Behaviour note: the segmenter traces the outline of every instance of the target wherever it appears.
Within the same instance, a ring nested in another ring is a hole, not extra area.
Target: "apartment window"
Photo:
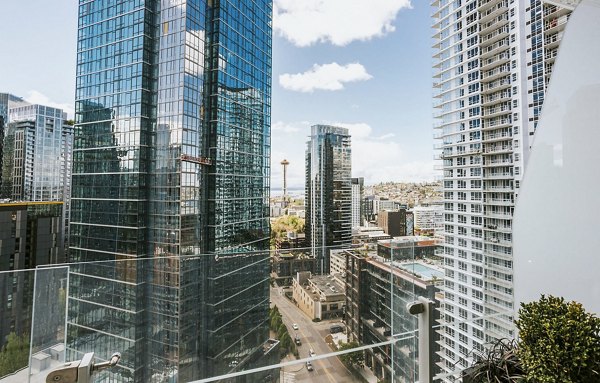
[[[472,60],[467,63],[468,71],[472,71],[470,70],[477,68],[479,65],[479,60]]]
[[[479,71],[476,71],[468,73],[468,82],[470,82],[478,79],[479,77]]]
[[[479,83],[476,83],[468,85],[468,93],[470,94],[479,91]]]

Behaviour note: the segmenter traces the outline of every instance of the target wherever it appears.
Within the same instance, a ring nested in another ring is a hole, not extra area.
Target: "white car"
[[[309,355],[310,357],[314,357],[316,355],[315,351],[311,348],[309,351]]]
[[[298,330],[299,328],[298,324],[294,323],[292,327],[293,327],[294,330]]]
[[[311,362],[309,360],[308,362],[307,360],[306,365],[308,371],[313,371],[313,367]]]

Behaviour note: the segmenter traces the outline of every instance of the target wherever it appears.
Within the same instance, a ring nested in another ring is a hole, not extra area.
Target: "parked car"
[[[293,327],[294,330],[298,330],[299,328],[298,324],[294,323],[292,327]]]
[[[313,371],[313,367],[311,361],[307,361],[306,364],[307,370],[309,371]]]
[[[344,327],[340,325],[332,325],[330,328],[330,333],[332,334],[342,332],[344,331]]]
[[[315,351],[311,348],[309,351],[309,357],[314,357],[316,355]]]
[[[301,345],[301,341],[299,336],[297,334],[295,337],[295,344],[299,346]]]

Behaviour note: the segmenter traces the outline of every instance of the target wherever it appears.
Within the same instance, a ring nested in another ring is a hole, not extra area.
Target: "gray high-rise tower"
[[[310,141],[307,142],[306,159],[305,209],[306,213],[305,229],[307,242],[311,247],[312,254],[317,260],[317,273],[329,273],[329,252],[332,247],[346,247],[351,245],[352,207],[351,158],[350,136],[347,128],[324,125],[313,125],[311,129]]]
[[[270,129],[272,1],[186,0],[176,1],[141,0],[122,2],[86,2],[79,4],[79,28],[71,231],[71,260],[78,262],[99,261],[92,267],[74,266],[70,292],[67,347],[71,360],[85,352],[94,350],[101,359],[116,351],[123,352],[122,367],[111,374],[111,379],[130,382],[187,381],[248,367],[263,350],[261,346],[268,339],[269,265],[269,223]]]

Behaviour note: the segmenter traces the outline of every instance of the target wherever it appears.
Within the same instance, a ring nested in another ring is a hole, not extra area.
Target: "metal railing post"
[[[419,338],[418,345],[419,383],[433,383],[435,360],[434,356],[435,352],[435,332],[433,328],[434,322],[434,302],[424,297],[418,297],[418,300],[407,304],[407,309],[409,313],[418,317],[418,336]]]

